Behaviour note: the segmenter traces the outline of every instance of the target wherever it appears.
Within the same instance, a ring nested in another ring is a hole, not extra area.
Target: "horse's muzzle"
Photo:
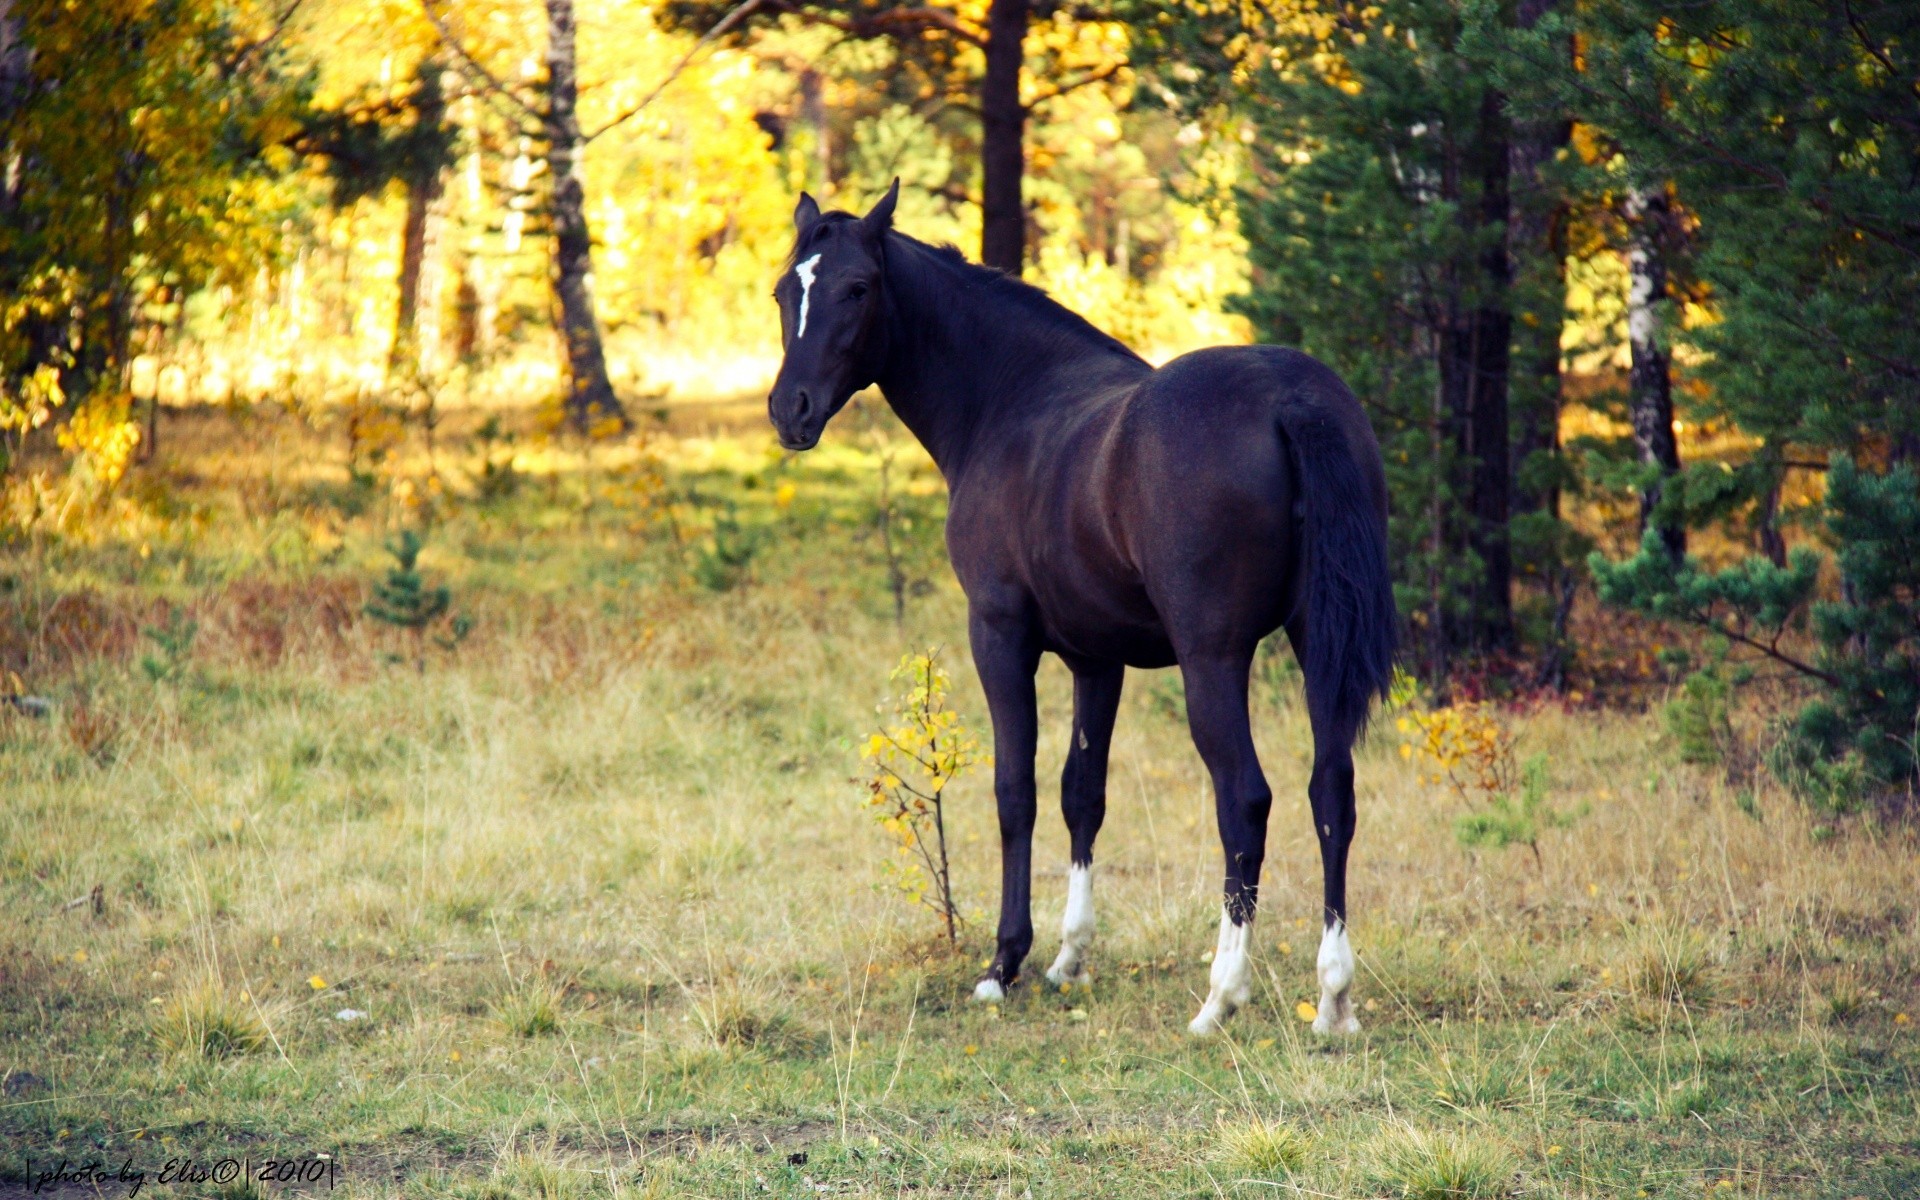
[[[832,411],[818,390],[802,387],[787,389],[777,384],[769,399],[769,417],[781,446],[788,451],[806,451],[818,444]]]

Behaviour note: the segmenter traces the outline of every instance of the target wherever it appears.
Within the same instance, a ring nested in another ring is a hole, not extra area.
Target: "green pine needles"
[[[426,643],[430,632],[446,618],[451,606],[451,590],[444,585],[428,586],[416,563],[425,542],[414,530],[405,530],[386,545],[396,564],[372,584],[372,596],[362,608],[366,615],[381,622],[407,631],[411,638],[415,669],[424,673]],[[450,651],[466,638],[472,627],[471,619],[462,614],[445,621],[445,632],[433,636],[434,644]]]
[[[1537,866],[1543,865],[1538,839],[1545,830],[1569,828],[1588,811],[1584,804],[1571,811],[1560,810],[1548,802],[1549,783],[1547,755],[1539,754],[1530,757],[1523,766],[1517,795],[1512,790],[1489,794],[1487,806],[1460,817],[1455,822],[1456,837],[1462,845],[1471,848],[1503,849],[1523,844],[1532,852]]]
[[[1787,726],[1767,758],[1772,770],[1803,796],[1834,810],[1846,810],[1872,795],[1916,777],[1916,722],[1920,717],[1920,476],[1906,463],[1881,474],[1864,469],[1846,455],[1835,455],[1828,473],[1824,518],[1840,579],[1832,598],[1818,597],[1822,557],[1812,549],[1796,548],[1784,568],[1756,556],[1719,572],[1706,571],[1696,559],[1674,560],[1651,532],[1634,558],[1615,564],[1596,554],[1589,561],[1602,600],[1651,615],[1704,628],[1793,670],[1816,687],[1816,695]],[[1811,657],[1783,644],[1785,637],[1810,627],[1816,644]]]

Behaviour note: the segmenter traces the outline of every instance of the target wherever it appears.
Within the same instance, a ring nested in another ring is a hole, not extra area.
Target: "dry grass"
[[[1913,1012],[1920,1008],[1912,830],[1857,823],[1830,835],[1763,779],[1745,808],[1712,773],[1677,762],[1646,715],[1544,705],[1513,718],[1524,747],[1550,753],[1553,802],[1589,815],[1542,838],[1542,855],[1463,852],[1451,835],[1458,805],[1399,757],[1389,722],[1361,749],[1352,902],[1363,1037],[1329,1049],[1294,1017],[1314,997],[1320,869],[1304,798],[1311,742],[1299,703],[1262,686],[1255,732],[1277,799],[1256,937],[1259,993],[1222,1041],[1196,1045],[1181,1033],[1204,988],[1220,871],[1208,783],[1159,676],[1131,678],[1114,744],[1091,993],[1022,988],[993,1012],[963,1000],[991,937],[999,861],[988,781],[967,780],[950,801],[959,898],[970,922],[959,955],[943,952],[928,918],[885,889],[884,847],[847,780],[901,650],[938,642],[964,658],[964,616],[927,521],[916,550],[933,587],[893,626],[857,456],[844,448],[783,468],[752,439],[676,448],[683,485],[730,497],[766,537],[743,587],[711,594],[689,583],[686,554],[662,525],[591,519],[532,485],[508,508],[449,507],[423,561],[479,620],[473,637],[420,674],[382,666],[383,634],[357,618],[359,589],[377,566],[384,501],[351,518],[319,501],[233,518],[216,542],[144,510],[127,518],[132,540],[50,551],[7,597],[8,661],[61,707],[53,720],[0,719],[0,1065],[58,1081],[57,1099],[0,1109],[0,1139],[41,1151],[78,1136],[139,1153],[162,1137],[194,1152],[304,1140],[341,1147],[359,1194],[630,1195],[798,1194],[815,1183],[866,1194],[1211,1195],[1230,1178],[1264,1178],[1334,1195],[1694,1196],[1737,1171],[1741,1196],[1894,1195],[1919,1179]],[[1051,955],[1065,890],[1066,835],[1044,802],[1036,845],[1035,970]],[[136,667],[158,595],[202,630],[179,672],[156,681]],[[1050,660],[1041,673],[1041,778],[1054,776],[1066,748],[1070,679]],[[98,755],[69,731],[79,697],[112,746]],[[275,1014],[266,1053],[235,998],[244,989]],[[972,673],[955,661],[956,708],[985,724]],[[214,455],[208,504],[244,472]],[[226,963],[227,990],[203,988],[205,962]],[[797,490],[789,508],[772,503],[774,469]],[[100,884],[104,907],[62,907]]]
[[[1257,1117],[1249,1120],[1222,1123],[1216,1133],[1222,1155],[1228,1167],[1235,1173],[1259,1181],[1284,1182],[1305,1165],[1312,1151],[1311,1139],[1294,1126]]]
[[[215,982],[207,981],[188,986],[159,1003],[149,1031],[155,1044],[166,1054],[215,1059],[256,1052],[270,1045],[271,1036],[266,1020],[250,999],[236,996]]]
[[[1387,1134],[1375,1149],[1375,1181],[1406,1200],[1491,1200],[1511,1194],[1518,1163],[1511,1151],[1486,1135],[1470,1131],[1429,1132],[1406,1127]]]

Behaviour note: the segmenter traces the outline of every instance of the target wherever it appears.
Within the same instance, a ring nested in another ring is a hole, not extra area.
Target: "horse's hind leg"
[[[1107,767],[1111,735],[1124,680],[1124,665],[1074,663],[1074,716],[1070,743],[1061,782],[1061,806],[1070,837],[1070,862],[1067,900],[1062,925],[1062,946],[1046,977],[1057,986],[1088,982],[1084,959],[1095,930],[1091,873],[1093,844],[1105,818]]]
[[[1181,661],[1191,733],[1214,784],[1218,823],[1225,859],[1224,897],[1218,940],[1211,969],[1209,997],[1188,1028],[1197,1035],[1215,1033],[1228,1015],[1248,1001],[1251,993],[1250,943],[1272,795],[1260,767],[1251,734],[1247,702],[1251,651],[1207,656],[1184,656]]]
[[[1318,1033],[1354,1033],[1359,1031],[1349,992],[1356,968],[1346,928],[1345,880],[1347,859],[1356,821],[1351,750],[1353,730],[1322,730],[1315,728],[1315,761],[1308,791],[1323,859],[1324,930],[1316,964],[1322,995],[1313,1026]]]
[[[1323,864],[1323,937],[1315,963],[1322,993],[1313,1026],[1317,1033],[1351,1034],[1360,1030],[1349,992],[1356,968],[1346,928],[1346,866],[1356,824],[1352,746],[1358,731],[1349,725],[1329,719],[1314,720],[1315,759],[1309,785],[1309,797]],[[1296,653],[1303,657],[1303,626],[1289,628]]]

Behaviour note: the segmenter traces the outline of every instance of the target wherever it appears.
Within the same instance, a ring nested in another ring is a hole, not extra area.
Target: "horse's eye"
[[[862,299],[867,295],[868,289],[867,284],[856,282],[849,288],[848,297],[851,300],[858,300]]]

